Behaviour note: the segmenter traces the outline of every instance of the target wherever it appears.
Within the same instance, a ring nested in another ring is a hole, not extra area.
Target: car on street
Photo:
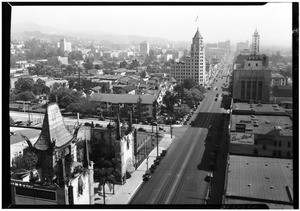
[[[138,130],[138,131],[145,132],[146,132],[146,129],[140,127]]]
[[[143,181],[147,181],[151,179],[151,172],[149,170],[141,177],[143,177]]]
[[[150,124],[146,121],[143,121],[142,124],[143,125],[147,125]]]
[[[154,160],[154,164],[157,165],[161,164],[160,163],[160,160]]]
[[[161,155],[162,157],[166,155],[167,151],[168,150],[162,150]]]

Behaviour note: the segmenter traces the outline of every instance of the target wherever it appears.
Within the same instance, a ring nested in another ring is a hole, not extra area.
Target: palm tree
[[[103,168],[105,167],[98,169],[95,170],[100,174],[98,174],[99,178],[99,184],[102,185],[103,191],[103,201],[105,205],[105,184],[109,183],[109,178],[111,175],[111,169],[109,168]]]
[[[113,170],[112,172],[114,177],[112,178],[115,180],[111,180],[111,181],[113,185],[113,194],[115,194],[115,189],[114,189],[116,181],[115,179],[116,177],[120,177],[121,175],[120,169],[117,168],[120,166],[121,162],[121,160],[116,158],[114,158],[111,160],[112,168],[113,166]],[[112,179],[111,177],[110,179]]]

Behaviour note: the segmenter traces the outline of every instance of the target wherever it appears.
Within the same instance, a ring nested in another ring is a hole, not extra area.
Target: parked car
[[[143,181],[149,181],[147,180],[151,179],[151,172],[149,170],[141,177],[143,177]]]
[[[138,131],[145,132],[147,131],[145,129],[140,127],[138,130]]]
[[[157,165],[161,164],[160,163],[160,161],[158,160],[154,160],[154,164]]]
[[[99,117],[98,120],[103,121],[105,121],[105,118],[103,117]]]
[[[165,156],[167,152],[167,150],[162,150],[161,155],[161,156]]]
[[[142,124],[143,125],[147,125],[150,124],[146,121],[143,121]]]

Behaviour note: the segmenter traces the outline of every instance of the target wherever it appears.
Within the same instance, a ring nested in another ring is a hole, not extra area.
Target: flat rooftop
[[[235,199],[239,200],[252,201],[275,204],[292,205],[293,197],[293,163],[292,159],[267,158],[263,157],[256,157],[244,156],[230,155],[229,160],[227,186],[225,196],[226,204],[232,204]]]
[[[276,104],[258,104],[240,103],[234,103],[233,106],[233,113],[247,113],[262,114],[266,114],[283,115],[287,115],[283,107],[281,107]]]
[[[288,116],[275,116],[253,115],[232,115],[231,118],[231,131],[236,131],[236,124],[245,124],[246,126],[246,132],[258,134],[263,134],[272,133],[272,131],[279,130],[280,135],[283,136],[292,136],[293,134],[293,124],[292,119]],[[259,125],[258,126],[254,126],[255,122]]]

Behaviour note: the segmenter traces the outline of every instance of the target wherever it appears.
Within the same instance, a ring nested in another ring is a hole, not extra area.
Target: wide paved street
[[[186,126],[186,131],[183,133],[176,133],[176,127],[173,132],[178,135],[170,147],[167,155],[157,169],[150,180],[144,183],[129,204],[204,204],[208,188],[210,188],[210,184],[204,180],[209,172],[209,155],[213,150],[214,146],[219,143],[221,147],[226,147],[226,144],[220,144],[221,140],[226,139],[218,136],[218,127],[220,126],[222,115],[225,111],[221,106],[221,86],[224,80],[218,79],[218,82],[215,83],[212,90],[207,92],[205,100],[201,103],[196,112],[195,124],[192,126]],[[215,181],[216,184],[221,184],[224,179],[224,170],[223,175],[215,177],[220,181]],[[212,197],[214,203],[221,204],[221,194],[217,194],[219,199]],[[224,156],[223,160],[226,160],[225,155],[226,149],[221,148],[218,156]],[[221,163],[218,158],[215,172],[219,167],[217,166]],[[213,127],[212,131],[207,129],[210,123]],[[218,101],[215,101],[216,93],[219,93]],[[209,132],[211,139],[206,139]],[[223,186],[219,190],[222,194]],[[216,187],[213,187],[213,191],[216,191]],[[213,88],[218,87],[218,91]]]

